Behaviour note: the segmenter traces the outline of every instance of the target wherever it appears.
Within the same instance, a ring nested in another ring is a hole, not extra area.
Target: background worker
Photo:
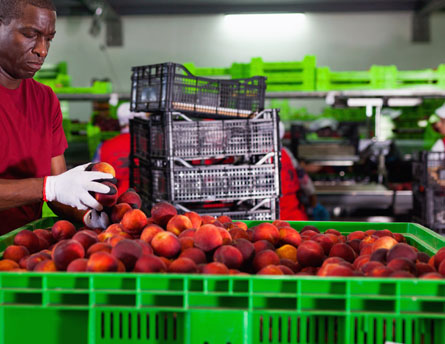
[[[326,221],[330,219],[329,213],[317,200],[313,183],[303,167],[299,165],[297,160],[287,147],[283,145],[281,152],[281,187],[280,208],[280,219],[285,220],[308,220],[309,216],[312,220]],[[279,122],[280,139],[283,140],[285,132],[284,124]]]
[[[112,165],[116,172],[117,184],[119,196],[129,188],[130,169],[129,171],[130,162],[129,158],[131,145],[131,139],[129,129],[129,123],[131,118],[138,117],[145,117],[146,113],[139,113],[131,112],[129,102],[120,104],[117,110],[117,115],[120,127],[120,134],[113,138],[105,141],[99,145],[93,158],[93,162],[101,161],[106,162]]]
[[[89,192],[109,193],[111,188],[96,181],[112,179],[112,175],[99,172],[85,172],[85,166],[79,166],[67,172],[64,154],[67,144],[62,125],[62,116],[58,99],[52,90],[32,79],[34,75],[41,67],[48,54],[50,44],[55,35],[56,14],[54,4],[49,0],[1,0],[0,5],[0,230],[0,235],[40,218],[43,201],[48,201],[55,212],[68,218],[81,220],[89,208],[94,208],[95,212],[88,211],[86,218],[89,224],[98,224],[103,215],[98,213],[103,208]]]
[[[432,126],[435,131],[439,133],[442,137],[438,139],[431,149],[431,151],[436,152],[445,152],[445,102],[442,106],[436,109],[434,114],[430,117],[430,123],[432,123]]]

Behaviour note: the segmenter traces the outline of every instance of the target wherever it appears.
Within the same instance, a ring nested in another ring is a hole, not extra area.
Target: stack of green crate
[[[193,64],[189,63],[184,64],[192,74],[200,76],[229,76],[234,79],[245,78],[249,78],[255,76],[263,76],[267,77],[267,92],[286,91],[315,91],[315,80],[316,60],[316,56],[305,56],[302,61],[284,62],[264,62],[260,57],[252,58],[250,63],[233,63],[230,68],[196,68]]]

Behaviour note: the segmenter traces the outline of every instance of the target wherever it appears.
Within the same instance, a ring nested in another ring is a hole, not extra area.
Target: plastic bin
[[[422,151],[424,152],[419,152],[413,163],[413,176],[415,181],[425,188],[432,188],[436,190],[445,190],[445,152],[440,152]]]
[[[278,126],[279,119],[277,110],[264,110],[253,119],[243,120],[224,120],[204,121],[192,120],[184,115],[171,113],[151,115],[149,120],[137,118],[131,120],[130,129],[132,140],[132,151],[135,157],[146,159],[153,157],[165,158],[170,157],[176,157],[188,160],[208,158],[219,156],[259,155],[279,151]]]
[[[132,67],[131,111],[144,112],[167,111],[179,111],[197,116],[219,118],[229,117],[248,118],[253,114],[264,109],[265,90],[266,86],[264,77],[254,77],[246,79],[224,80],[212,79],[193,76],[183,65],[172,63],[166,63],[153,65]]]
[[[171,202],[198,202],[207,201],[270,198],[279,196],[280,188],[279,152],[266,154],[256,165],[235,165],[231,164],[211,165],[201,165],[193,166],[180,159],[151,159],[147,160],[141,159],[133,160],[130,167],[131,185],[141,194],[156,202],[163,200]]]
[[[155,343],[178,344],[293,343],[362,344],[394,342],[408,344],[442,344],[445,333],[445,280],[337,277],[325,278],[310,276],[255,276],[111,273],[94,274],[88,273],[26,273],[0,272],[0,343],[68,344]],[[408,223],[291,222],[292,226],[299,229],[308,224],[317,226],[322,232],[331,227],[347,233],[360,229],[386,229],[404,234],[411,244],[430,254],[445,245],[443,237],[419,225]],[[55,220],[46,219],[24,227],[30,229],[50,226]],[[0,238],[1,249],[11,242],[17,230]],[[247,222],[250,227],[260,222]]]

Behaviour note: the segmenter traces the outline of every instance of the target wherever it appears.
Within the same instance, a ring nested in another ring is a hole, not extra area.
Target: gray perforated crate
[[[431,188],[439,190],[445,189],[445,152],[437,152],[423,151],[418,153],[417,157],[413,163],[413,178],[416,183],[425,188]]]
[[[154,201],[166,200],[170,202],[191,202],[270,198],[279,196],[280,191],[279,152],[274,152],[265,156],[255,164],[235,165],[231,164],[213,165],[203,165],[193,166],[180,159],[152,159],[148,160],[138,159],[133,162],[131,170],[131,181],[134,187],[141,193],[145,193]]]
[[[279,120],[277,109],[269,109],[263,111],[254,118],[246,120],[193,120],[181,113],[172,113],[152,114],[149,120],[137,118],[131,121],[132,148],[134,156],[146,159],[153,157],[167,158],[171,156],[188,160],[225,156],[254,155],[263,155],[279,150],[278,126]]]

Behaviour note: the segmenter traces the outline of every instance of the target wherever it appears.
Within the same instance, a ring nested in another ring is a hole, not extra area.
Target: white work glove
[[[107,173],[92,171],[85,171],[85,169],[90,163],[78,166],[59,175],[45,177],[43,195],[44,201],[56,201],[69,206],[84,210],[91,208],[101,211],[103,207],[92,195],[90,192],[95,192],[107,194],[112,191],[107,185],[100,183],[101,181],[114,179],[112,175]]]
[[[104,211],[100,212],[94,209],[90,209],[92,210],[87,211],[84,216],[83,218],[83,222],[86,227],[93,229],[98,228],[105,229],[109,226],[110,222],[109,217]]]

